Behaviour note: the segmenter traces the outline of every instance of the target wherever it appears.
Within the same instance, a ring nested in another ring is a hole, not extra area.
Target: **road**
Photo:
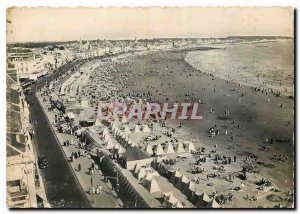
[[[52,131],[47,119],[35,95],[30,95],[29,99],[32,104],[30,107],[30,116],[31,120],[34,120],[35,136],[35,149],[38,155],[46,155],[48,160],[49,168],[41,170],[47,196],[48,200],[52,207],[57,208],[89,208],[90,204],[87,200],[85,193],[82,190],[77,180],[72,171],[72,169],[66,159],[55,136]],[[48,82],[48,83],[55,78],[57,78],[59,74],[63,73],[72,67],[75,63],[72,63],[55,73],[44,77],[31,87],[33,93]]]

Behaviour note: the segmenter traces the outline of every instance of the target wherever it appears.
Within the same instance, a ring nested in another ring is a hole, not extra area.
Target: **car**
[[[48,164],[47,157],[43,155],[41,156],[39,156],[38,159],[38,166],[41,170],[42,169],[48,168]]]

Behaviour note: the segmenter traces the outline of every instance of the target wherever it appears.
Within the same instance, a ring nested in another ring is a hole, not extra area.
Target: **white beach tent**
[[[97,118],[95,122],[94,126],[101,126],[102,125],[99,119]]]
[[[191,141],[187,141],[189,142],[186,142],[187,146],[187,150],[190,154],[193,150],[194,153],[196,150],[194,145]]]
[[[176,150],[175,150],[177,154],[180,154],[185,153],[185,150],[182,143],[180,142],[179,142],[176,147]]]
[[[165,149],[165,153],[168,154],[174,154],[175,152],[173,148],[173,146],[171,142],[168,142],[168,143]]]
[[[153,155],[153,150],[151,145],[149,144],[148,143],[145,150],[149,155]]]
[[[126,116],[124,115],[123,114],[121,122],[122,124],[126,124],[128,122]]]
[[[128,134],[132,133],[131,132],[128,126],[126,125],[125,124],[124,132]]]
[[[165,155],[165,153],[161,144],[159,144],[161,143],[157,144],[156,151],[156,155],[160,156]]]
[[[107,142],[106,147],[105,148],[109,150],[114,148],[114,144],[110,138]]]
[[[146,179],[144,179],[142,183],[143,183],[145,187],[150,193],[151,194],[156,193],[160,193],[161,191],[161,190],[155,178],[152,178],[151,181],[150,181]]]
[[[150,133],[150,129],[149,129],[148,125],[144,125],[143,130],[141,130],[145,133]]]
[[[134,129],[134,133],[140,133],[141,132],[139,126],[137,124]]]

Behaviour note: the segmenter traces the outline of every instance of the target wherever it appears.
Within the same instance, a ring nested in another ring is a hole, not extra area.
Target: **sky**
[[[230,36],[286,36],[293,37],[294,31],[294,12],[292,8],[284,7],[184,7],[178,7],[122,8],[86,8],[82,7],[72,8],[57,8],[38,7],[34,8],[11,8],[7,9],[7,43],[18,42],[59,41],[106,39],[162,38],[207,38],[211,37],[218,38]]]

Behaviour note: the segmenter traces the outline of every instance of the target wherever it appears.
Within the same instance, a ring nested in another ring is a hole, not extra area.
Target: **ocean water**
[[[202,72],[209,73],[226,80],[231,80],[237,83],[249,86],[256,86],[266,88],[271,88],[277,91],[281,91],[285,95],[293,95],[294,77],[294,50],[293,39],[261,42],[255,42],[228,44],[223,44],[218,46],[220,49],[209,50],[205,51],[192,51],[188,53],[185,58],[186,62]]]

